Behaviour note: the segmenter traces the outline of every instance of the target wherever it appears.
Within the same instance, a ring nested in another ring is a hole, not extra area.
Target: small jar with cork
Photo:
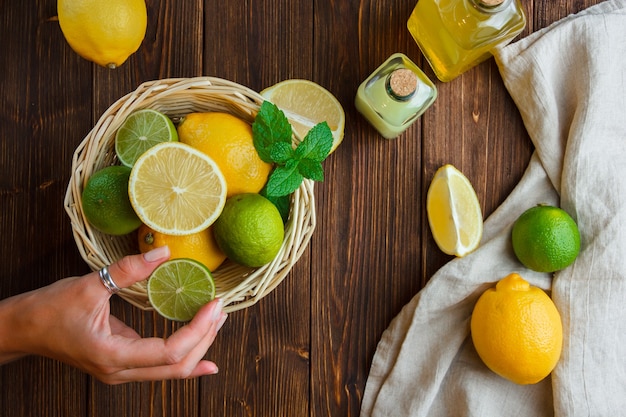
[[[446,83],[492,56],[491,51],[497,46],[507,44],[525,28],[526,19],[520,0],[419,0],[407,22],[408,29],[438,78]]]
[[[407,129],[435,100],[437,96],[437,89],[427,76],[420,70],[418,66],[402,53],[397,53],[392,55],[362,83],[358,89],[355,101],[356,108],[385,139],[393,139],[397,137]]]

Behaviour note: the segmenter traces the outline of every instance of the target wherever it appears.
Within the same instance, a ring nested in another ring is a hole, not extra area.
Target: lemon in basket
[[[226,182],[217,164],[202,152],[180,142],[165,142],[154,146],[141,155],[132,168],[129,181],[128,192],[132,206],[142,222],[158,232],[170,235],[184,235],[196,233],[209,227],[221,213],[226,200]]]
[[[177,321],[188,321],[192,319],[200,308],[215,298],[215,285],[210,271],[201,263],[191,259],[173,259],[165,262],[154,270],[147,283],[147,292],[150,303],[159,314],[166,318]]]
[[[260,157],[254,145],[251,125],[231,114],[220,112],[198,112],[186,115],[178,125],[179,140],[203,152],[217,163],[226,180],[228,197],[243,193],[257,193],[263,188],[267,181],[273,165],[263,161]]]
[[[145,0],[58,0],[57,6],[58,18],[63,35],[72,49],[82,57],[99,65],[113,69],[123,64],[131,54],[137,51],[145,36],[147,25],[147,12]]]
[[[199,232],[187,235],[176,236],[164,234],[151,229],[146,225],[142,225],[139,229],[137,234],[138,238],[138,245],[141,253],[147,252],[158,247],[168,246],[170,250],[170,259],[186,258],[190,258],[200,262],[206,266],[210,271],[214,271],[225,261],[226,257],[224,253],[219,247],[214,237],[212,227],[210,227]]]
[[[150,109],[143,109],[131,113],[125,120],[116,133],[115,140],[115,148],[116,154],[121,163],[126,166],[132,167],[140,155],[153,146],[159,143],[166,142],[177,141],[178,137],[176,129],[172,121],[165,115],[157,111]]]
[[[81,197],[83,212],[89,224],[104,233],[112,235],[125,235],[137,229],[142,223],[134,211],[129,199],[128,186],[131,169],[124,166],[108,166],[91,175],[84,188]]]
[[[324,121],[329,125],[333,136],[333,144],[330,151],[331,154],[340,144],[344,138],[345,113],[340,103],[334,95],[318,84],[308,80],[296,79],[290,79],[278,83],[261,91],[261,96],[274,104],[284,112],[298,136],[303,139],[312,127]]]
[[[437,245],[444,253],[461,257],[471,252],[477,248],[482,237],[483,223],[481,208],[476,194],[470,182],[460,171],[450,164],[446,164],[437,170],[432,180],[427,193],[427,216],[433,237]]]

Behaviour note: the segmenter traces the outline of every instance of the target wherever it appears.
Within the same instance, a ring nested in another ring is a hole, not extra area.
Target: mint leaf
[[[269,196],[278,197],[290,194],[298,188],[304,179],[297,168],[299,164],[297,160],[291,159],[284,165],[278,165],[271,174],[267,184],[267,193]]]
[[[279,142],[292,143],[292,129],[288,120],[282,111],[272,103],[268,101],[264,101],[261,105],[259,110],[252,125],[254,145],[261,159],[266,162],[272,163],[271,151],[272,145]]]
[[[333,144],[333,139],[331,130],[326,122],[322,122],[310,129],[306,136],[298,146],[296,149],[295,156],[298,159],[310,159],[315,161],[322,162],[328,156]]]
[[[289,159],[294,159],[294,150],[291,144],[283,142],[279,142],[272,145],[269,150],[270,156],[273,161],[279,164],[285,164]]]
[[[329,154],[333,144],[332,132],[326,122],[319,123],[310,130],[305,137],[294,149],[292,143],[292,128],[284,113],[271,102],[265,100],[260,107],[252,127],[254,145],[261,159],[266,162],[275,164],[275,168],[271,174],[266,185],[266,196],[271,199],[287,196],[297,189],[305,178],[317,181],[323,181],[324,177],[322,163]],[[289,203],[287,199],[287,207]]]
[[[323,168],[321,162],[316,161],[309,159],[304,159],[299,161],[298,168],[299,173],[304,177],[316,181],[324,181],[324,175]]]

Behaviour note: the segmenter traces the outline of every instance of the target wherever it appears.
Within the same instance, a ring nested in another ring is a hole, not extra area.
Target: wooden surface
[[[533,149],[517,110],[504,87],[493,58],[448,84],[436,83],[440,95],[431,109],[398,140],[384,141],[355,110],[353,103],[358,84],[393,52],[404,52],[436,80],[406,29],[406,21],[415,4],[414,0],[269,1],[148,0],[149,28],[141,49],[118,70],[105,70],[82,59],[70,49],[59,30],[54,0],[20,2],[1,0],[0,5],[0,249],[0,298],[48,285],[58,278],[89,272],[76,249],[63,205],[74,149],[110,104],[148,79],[209,75],[229,79],[258,91],[284,79],[301,78],[317,82],[337,96],[346,111],[345,142],[324,164],[326,180],[316,185],[317,228],[308,249],[288,278],[273,292],[252,308],[232,314],[207,355],[220,366],[220,375],[193,380],[107,386],[73,368],[45,358],[31,357],[0,367],[0,414],[6,416],[358,416],[372,355],[382,333],[404,305],[425,285],[431,275],[450,259],[437,250],[427,225],[424,194],[436,168],[450,162],[464,172],[476,189],[486,217],[507,197],[522,175]],[[521,37],[592,4],[597,0],[523,0],[529,22]],[[177,326],[113,297],[113,312],[144,335],[167,336]]]

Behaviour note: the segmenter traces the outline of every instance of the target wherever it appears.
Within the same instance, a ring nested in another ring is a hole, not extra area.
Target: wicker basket
[[[81,256],[94,271],[111,264],[128,254],[138,253],[136,233],[123,236],[108,236],[92,228],[84,217],[81,204],[81,194],[88,178],[97,170],[117,163],[114,148],[115,132],[130,113],[143,108],[151,108],[174,118],[181,117],[191,112],[210,111],[228,112],[252,123],[263,99],[259,94],[236,83],[213,77],[199,77],[183,79],[167,79],[144,83],[135,91],[118,100],[101,117],[95,126],[75,151],[72,162],[72,174],[65,197],[64,206],[70,218],[74,237]],[[279,253],[271,263],[257,269],[240,266],[228,260],[213,273],[216,285],[216,296],[223,299],[225,311],[230,312],[249,307],[257,302],[279,285],[307,247],[316,224],[314,203],[313,182],[307,179],[292,196],[289,218],[285,228],[285,238]],[[128,302],[144,310],[152,310],[146,291],[146,280],[121,290],[118,294]]]

